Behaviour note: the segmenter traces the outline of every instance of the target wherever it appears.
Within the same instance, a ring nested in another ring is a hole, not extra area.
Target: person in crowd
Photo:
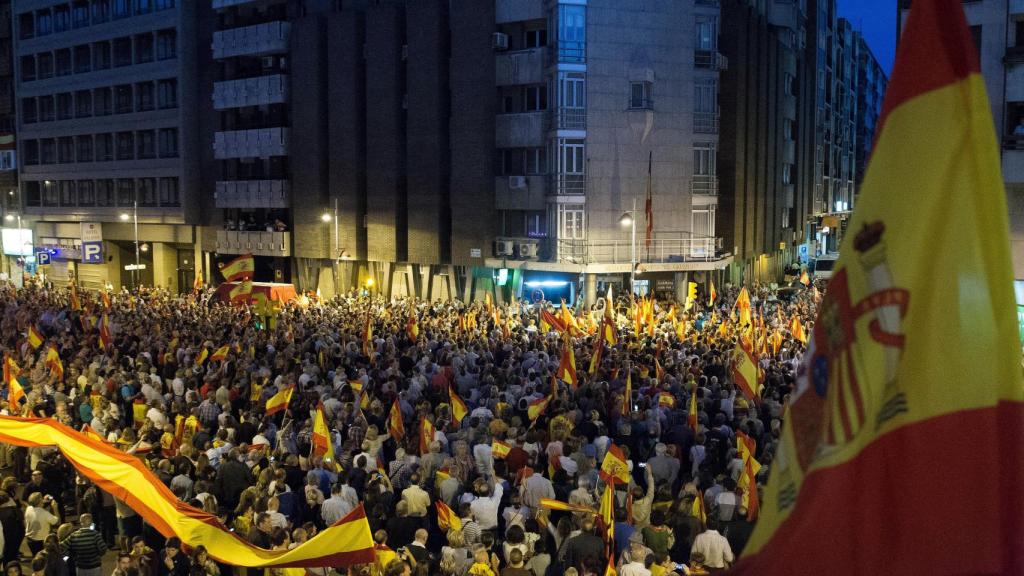
[[[99,532],[95,529],[95,525],[91,514],[86,513],[81,515],[79,519],[79,528],[60,542],[64,555],[74,558],[77,576],[100,576],[102,565],[103,556],[107,550],[107,546]]]

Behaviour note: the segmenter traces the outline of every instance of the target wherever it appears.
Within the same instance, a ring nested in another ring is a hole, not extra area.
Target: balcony
[[[551,175],[550,194],[559,196],[574,195],[585,195],[586,191],[586,174],[569,174],[561,173]]]
[[[718,112],[695,112],[693,116],[693,130],[695,133],[708,134],[715,134],[719,133],[720,116]]]
[[[544,210],[546,206],[547,180],[547,175],[531,175],[527,176],[495,176],[495,193],[496,209],[503,210]]]
[[[214,84],[213,98],[214,108],[220,110],[250,106],[260,106],[285,103],[288,101],[288,75],[272,75],[218,82]]]
[[[728,59],[723,55],[715,51],[699,50],[695,51],[694,65],[696,68],[713,70],[718,71],[725,71],[728,67]]]
[[[552,111],[553,117],[553,124],[555,129],[566,130],[585,130],[587,114],[586,108],[567,107],[558,107]]]
[[[700,175],[694,174],[691,180],[691,194],[695,195],[714,196],[718,196],[718,179],[716,175]]]
[[[274,156],[284,156],[288,154],[288,140],[289,130],[285,128],[262,128],[258,129],[216,132],[213,145],[215,159],[248,158],[266,158]]]
[[[214,33],[212,45],[214,59],[221,59],[239,56],[260,56],[287,52],[289,45],[290,23],[281,21],[276,21],[250,26],[219,31]]]
[[[561,42],[556,42],[550,56],[553,63],[569,63],[582,64],[586,63],[586,43],[578,41],[563,41]]]
[[[496,148],[540,147],[544,145],[548,121],[548,115],[546,111],[506,114],[500,114],[496,116]]]
[[[242,254],[251,253],[256,256],[289,257],[291,253],[291,243],[290,232],[258,232],[222,230],[218,230],[216,240],[216,251],[223,254]]]
[[[496,53],[495,59],[496,81],[497,86],[532,84],[542,84],[547,82],[544,72],[548,57],[548,51],[546,47],[525,50]]]
[[[219,10],[242,5],[249,4],[253,4],[260,0],[212,0],[212,8],[215,10]]]
[[[547,18],[544,7],[544,0],[495,0],[495,20],[497,24],[534,20],[542,20]]]
[[[244,180],[240,181],[216,181],[215,204],[217,208],[288,208],[290,204],[289,200],[290,184],[288,180]]]
[[[721,249],[722,239],[709,237],[683,237],[679,238],[653,238],[650,249],[642,248],[637,250],[637,256],[641,264],[646,263],[678,263],[692,261],[712,261],[718,258],[717,253]],[[632,255],[632,244],[630,240],[593,242],[582,240],[570,240],[558,239],[557,244],[557,257],[559,262],[582,264],[630,264]]]

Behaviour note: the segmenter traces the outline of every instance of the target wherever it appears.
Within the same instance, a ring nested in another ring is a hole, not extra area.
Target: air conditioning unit
[[[507,50],[509,46],[509,38],[507,34],[499,32],[495,32],[492,36],[492,45],[495,50]]]
[[[519,244],[519,256],[523,258],[533,258],[537,257],[538,249],[538,244],[536,243],[525,242]]]
[[[511,189],[523,189],[527,187],[527,180],[525,176],[508,176],[508,187]]]
[[[514,242],[510,240],[496,240],[495,243],[495,254],[498,256],[510,256],[514,254]]]

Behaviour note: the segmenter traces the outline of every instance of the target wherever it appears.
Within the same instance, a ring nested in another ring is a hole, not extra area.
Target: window
[[[92,117],[92,93],[87,90],[75,92],[75,99],[76,117],[81,118]]]
[[[162,30],[157,33],[157,41],[156,58],[159,60],[164,60],[176,58],[176,32],[173,28],[166,30]]]
[[[125,18],[131,16],[131,0],[113,0],[113,10],[112,15],[114,19]]]
[[[538,148],[528,148],[526,151],[526,173],[531,175],[538,174],[547,174],[547,150],[542,147]]]
[[[53,53],[45,52],[37,55],[37,73],[39,79],[47,79],[53,77]]]
[[[112,161],[114,156],[113,151],[113,137],[110,133],[96,135],[94,144],[95,150],[95,161]]]
[[[138,131],[136,135],[137,153],[137,159],[150,159],[156,157],[155,134],[153,130]]]
[[[175,6],[175,0],[155,0],[155,4],[156,10],[160,10],[173,9]]]
[[[92,22],[96,24],[108,21],[110,18],[110,0],[91,0],[92,16]]]
[[[717,51],[717,18],[706,16],[698,16],[696,19],[696,39],[695,50],[705,52],[713,52]]]
[[[115,95],[115,113],[119,114],[132,113],[133,111],[133,94],[131,85],[122,85],[114,87]]]
[[[153,0],[133,0],[135,14],[145,14],[151,12],[153,9]]]
[[[41,10],[36,12],[36,35],[39,36],[49,35],[52,31],[52,22],[51,15],[49,10]]]
[[[143,82],[135,85],[136,111],[149,111],[154,109],[155,102],[154,95],[155,88],[153,82]]]
[[[695,238],[713,238],[715,235],[715,218],[716,206],[712,204],[704,207],[692,209],[692,236]]]
[[[24,163],[27,165],[35,165],[39,164],[39,142],[36,140],[25,140],[22,147],[24,158]]]
[[[97,205],[102,207],[114,206],[114,180],[106,179],[104,180],[97,180],[95,184],[96,191]]]
[[[98,88],[93,91],[94,103],[94,114],[97,116],[104,116],[112,114],[113,110],[113,101],[112,90],[109,88]]]
[[[74,70],[76,74],[91,72],[91,48],[87,43],[86,45],[82,45],[74,47]]]
[[[543,238],[547,237],[547,217],[544,211],[526,211],[524,214],[525,228],[527,236],[537,238]]]
[[[36,63],[36,59],[33,55],[21,56],[21,78],[23,82],[26,82],[35,80],[37,76]]]
[[[159,179],[159,200],[161,206],[180,206],[179,189],[179,185],[178,178],[174,177],[168,177]]]
[[[153,54],[154,50],[152,34],[146,33],[148,34],[141,34],[134,37],[135,47],[135,62],[139,63],[152,62],[154,56]]]
[[[583,205],[571,204],[558,204],[559,239],[585,239],[585,230],[584,219],[585,213]]]
[[[716,145],[712,142],[695,142],[693,150],[693,172],[695,176],[714,176],[716,173]]]
[[[102,42],[93,43],[93,49],[94,69],[99,70],[108,69],[112,66],[111,46],[110,42],[106,41]]]
[[[176,79],[167,79],[163,80],[159,80],[157,86],[157,106],[161,109],[169,109],[177,107],[177,96],[176,91],[177,87],[177,83]]]
[[[131,132],[121,132],[117,134],[117,160],[133,160],[135,155],[134,144],[134,134]]]
[[[41,206],[41,198],[40,183],[37,181],[28,181],[24,183],[24,191],[26,199],[26,204],[29,206]]]
[[[58,157],[57,159],[58,163],[74,163],[74,139],[70,137],[62,137],[58,139],[57,145]]]
[[[534,29],[524,31],[524,48],[533,48],[542,47],[547,45],[547,29]]]
[[[55,51],[55,60],[56,76],[63,76],[70,75],[73,69],[72,65],[71,52],[69,49],[62,49]]]
[[[156,178],[139,178],[137,185],[137,191],[139,206],[156,206],[157,204]]]
[[[178,132],[176,128],[167,128],[159,130],[159,156],[162,158],[173,158],[178,157]]]
[[[523,91],[524,98],[523,107],[525,112],[543,111],[547,109],[547,87],[543,85],[537,86],[526,86]]]
[[[40,121],[46,122],[55,120],[55,115],[54,100],[53,96],[43,96],[38,99],[39,105],[39,115]]]
[[[651,97],[652,83],[645,81],[634,81],[630,83],[630,92],[629,109],[653,109],[653,102]]]
[[[89,4],[87,0],[78,0],[74,2],[72,10],[72,24],[74,28],[81,28],[89,26]]]
[[[35,98],[22,98],[22,121],[27,124],[37,122],[38,118],[38,113],[37,104]]]
[[[42,182],[43,202],[43,206],[57,206],[59,198],[56,182],[48,180]]]
[[[135,201],[135,191],[134,180],[130,179],[117,179],[117,202],[119,206],[131,206]]]
[[[19,35],[20,39],[30,39],[35,37],[35,18],[33,12],[29,12],[19,15]]]
[[[77,182],[78,202],[78,206],[93,206],[95,203],[95,196],[93,184],[92,180],[80,180]]]
[[[574,5],[558,4],[558,54],[559,62],[586,62],[586,40],[585,31],[586,7],[581,5]]]
[[[58,6],[53,9],[53,24],[54,32],[64,32],[70,29],[70,12],[68,6]]]
[[[77,196],[74,185],[74,181],[59,181],[58,185],[60,196],[60,202],[62,206],[74,206],[77,200]]]
[[[73,98],[71,93],[62,93],[57,95],[56,99],[57,109],[57,120],[65,120],[73,118]]]
[[[77,162],[93,162],[93,139],[91,135],[83,135],[76,138],[77,158]]]
[[[120,67],[132,65],[132,43],[131,38],[127,37],[113,39],[114,67]]]

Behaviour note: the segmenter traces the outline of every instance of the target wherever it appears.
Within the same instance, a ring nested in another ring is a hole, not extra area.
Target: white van
[[[838,258],[838,254],[827,254],[818,257],[813,263],[812,279],[816,280],[820,279],[827,280],[833,276],[833,271]]]

